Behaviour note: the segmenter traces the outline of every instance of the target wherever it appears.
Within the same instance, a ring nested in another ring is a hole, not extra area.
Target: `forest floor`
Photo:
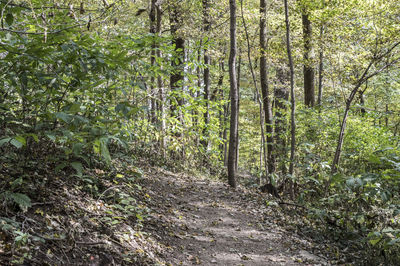
[[[124,162],[112,172],[99,169],[88,170],[83,177],[72,176],[67,173],[60,176],[39,176],[48,172],[46,166],[33,166],[35,175],[27,192],[32,201],[32,207],[24,211],[15,206],[0,208],[0,265],[88,265],[92,266],[109,265],[327,265],[345,263],[344,257],[338,244],[328,239],[307,222],[305,210],[296,206],[280,205],[271,196],[261,193],[255,189],[247,189],[243,187],[232,189],[223,182],[186,174],[177,174],[158,167],[143,166],[142,170],[131,166],[130,162]]]
[[[168,248],[164,256],[165,261],[173,265],[318,265],[328,265],[336,262],[327,258],[323,253],[331,244],[318,244],[304,236],[296,233],[298,225],[287,213],[294,211],[274,203],[267,206],[266,202],[267,195],[263,195],[256,191],[242,188],[232,189],[222,182],[196,178],[182,174],[178,175],[167,171],[152,170],[143,181],[152,199],[151,203],[153,212],[152,219],[145,227],[158,241]],[[282,210],[286,209],[286,215]]]

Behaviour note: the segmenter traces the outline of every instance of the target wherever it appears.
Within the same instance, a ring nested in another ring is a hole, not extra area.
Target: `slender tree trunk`
[[[364,92],[367,88],[367,84],[366,87],[364,90],[359,91],[360,102],[361,110],[361,115],[364,116],[365,116],[366,112],[366,109],[364,108],[365,104],[364,96]]]
[[[352,102],[362,84],[368,80],[367,74],[373,63],[373,60],[369,65],[364,72],[362,76],[358,81],[353,89],[350,94],[346,101],[346,104],[344,114],[342,119],[341,126],[337,143],[337,147],[335,153],[331,168],[331,173],[335,173],[337,172],[337,168],[339,164],[342,148],[343,144],[344,136],[346,128],[348,115]]]
[[[266,0],[260,0],[260,68],[261,90],[262,94],[265,117],[266,131],[267,136],[268,158],[268,172],[271,173],[275,172],[275,158],[273,148],[273,137],[272,114],[271,105],[269,95],[268,72],[267,58],[266,53],[267,49],[266,26]]]
[[[235,167],[237,162],[237,152],[236,152],[238,140],[238,96],[239,96],[238,92],[236,72],[236,54],[237,50],[236,31],[236,0],[229,0],[230,8],[230,46],[229,69],[230,82],[231,98],[231,108],[230,131],[230,136],[228,158],[228,182],[231,187],[236,188],[236,176],[237,172]]]
[[[197,77],[197,90],[193,93],[193,97],[197,98],[198,95],[197,95],[200,90],[200,89],[202,86],[202,79],[203,81],[200,65],[196,67]],[[192,111],[193,116],[192,120],[194,125],[197,129],[198,123],[198,113],[197,108],[194,108]],[[200,41],[200,46],[197,52],[197,60],[200,64],[201,60],[201,51],[202,41]],[[198,141],[199,140],[195,141],[198,142]]]
[[[294,67],[293,63],[291,47],[290,32],[290,26],[289,17],[288,4],[287,0],[284,0],[285,17],[286,31],[286,41],[288,60],[290,71],[290,89],[291,111],[291,152],[290,157],[289,174],[293,177],[294,172],[295,152],[296,139],[295,136],[296,131],[295,110],[295,102],[294,79]],[[291,196],[293,199],[293,182],[291,182]]]
[[[156,98],[158,95],[158,104],[156,104],[158,111],[158,116],[161,122],[161,134],[160,143],[161,151],[164,158],[166,155],[167,138],[165,137],[166,133],[166,125],[165,108],[164,104],[165,98],[165,94],[163,80],[161,76],[157,74],[157,81],[158,93],[155,93],[154,97]],[[161,3],[157,4],[155,0],[154,6],[155,10],[155,33],[158,37],[161,33],[162,22],[162,18]],[[159,45],[156,44],[155,49],[155,53],[156,57],[161,58],[161,50],[159,49]]]
[[[335,153],[334,158],[331,169],[332,173],[336,173],[340,158],[343,144],[344,135],[346,127],[348,114],[350,109],[350,105],[351,101],[347,101],[344,114],[343,117],[339,134],[339,137],[337,143],[337,147]]]
[[[156,123],[157,118],[156,115],[157,108],[156,103],[156,90],[154,84],[155,86],[155,79],[154,75],[151,75],[150,90],[150,94],[151,96],[150,101],[151,107],[150,111],[150,115],[152,123]],[[153,36],[155,39],[157,31],[156,12],[156,4],[157,0],[151,0],[151,6],[149,15],[150,23],[150,32]],[[153,67],[155,66],[157,45],[156,40],[154,40],[152,44],[151,57],[151,66]]]
[[[386,104],[385,109],[386,113],[384,114],[386,115],[385,120],[385,126],[388,127],[389,123],[389,108],[388,104]]]
[[[256,98],[259,104],[260,124],[261,135],[261,139],[260,162],[260,171],[262,168],[262,162],[264,162],[265,171],[265,175],[268,179],[270,177],[269,174],[267,155],[265,144],[266,143],[264,131],[264,114],[263,105],[259,91],[257,83],[257,80],[255,75],[251,57],[251,49],[249,36],[246,22],[244,17],[243,10],[243,0],[241,0],[240,5],[241,3],[241,9],[242,19],[245,31],[247,46],[247,52],[249,63],[249,65],[254,85],[255,88]],[[260,186],[262,182],[260,178]],[[265,0],[260,0],[263,1]]]
[[[230,116],[230,112],[229,111],[230,106],[228,103],[224,108],[224,126],[223,135],[224,145],[223,154],[224,166],[228,167],[228,155],[227,157],[228,151],[228,137],[227,135],[228,131],[227,127],[228,121],[228,117]]]
[[[219,150],[221,153],[221,157],[224,162],[225,162],[225,158],[226,132],[226,128],[227,104],[224,104],[223,109],[219,111],[219,122],[220,126],[219,131],[219,136],[223,141],[224,142],[219,145]],[[215,90],[216,92],[212,94],[210,101],[214,101],[218,94],[221,98],[219,99],[224,99],[224,91],[222,87],[224,78],[224,58],[222,58],[219,63],[219,72],[220,70],[217,86]]]
[[[349,111],[353,100],[361,86],[365,83],[371,78],[377,75],[391,66],[399,62],[400,58],[396,58],[391,61],[389,61],[383,66],[374,72],[368,75],[373,65],[381,61],[385,58],[389,58],[392,51],[400,45],[400,41],[393,44],[389,49],[385,49],[383,53],[379,55],[375,54],[374,58],[370,62],[364,70],[362,75],[357,81],[353,89],[348,97],[346,101],[346,105],[344,114],[342,119],[341,126],[337,143],[337,147],[335,153],[331,168],[331,171],[333,174],[337,172],[337,168],[339,164],[343,143],[346,126]]]
[[[319,61],[318,80],[318,95],[317,104],[320,108],[322,103],[323,88],[323,84],[324,66],[324,52],[323,43],[324,29],[324,25],[321,25],[320,30],[320,45],[319,50],[320,48],[319,55]]]
[[[205,44],[204,53],[204,62],[205,66],[204,73],[204,98],[206,110],[204,114],[204,123],[203,136],[205,139],[201,142],[206,150],[208,146],[208,135],[209,113],[209,103],[210,81],[210,71],[209,66],[211,62],[210,56],[208,52],[208,47],[209,43],[208,40]],[[204,32],[208,37],[211,25],[209,15],[209,0],[202,0],[203,10],[203,28]]]
[[[171,65],[174,70],[170,77],[171,94],[173,94],[171,105],[171,113],[177,118],[181,121],[180,115],[177,111],[177,106],[183,106],[183,98],[179,96],[180,92],[179,91],[180,87],[183,82],[184,78],[183,74],[184,70],[183,65],[185,53],[185,41],[177,32],[181,24],[181,20],[180,7],[175,4],[171,7],[170,14],[170,22],[171,34],[173,37],[172,43],[174,47],[175,59],[171,60]]]
[[[275,151],[276,161],[279,162],[279,167],[281,170],[284,176],[287,172],[287,168],[286,163],[287,159],[286,142],[286,132],[288,128],[286,116],[287,108],[287,104],[286,104],[289,99],[289,93],[288,84],[287,80],[289,75],[284,67],[277,68],[277,78],[278,82],[274,90],[274,97],[275,119],[275,131],[274,135],[275,141]]]
[[[307,9],[304,6],[302,17],[303,28],[304,50],[304,93],[305,105],[312,108],[315,104],[315,83],[314,79],[315,73],[313,66],[312,57],[312,28],[311,23]]]
[[[237,114],[237,122],[239,127],[239,119],[240,101],[240,89],[241,69],[242,61],[241,50],[239,47],[238,51],[238,55],[237,74],[237,82],[238,94],[237,107],[237,111],[236,116]],[[238,166],[240,151],[239,146],[240,148],[240,142],[239,133],[237,129],[236,135],[237,143],[236,151],[237,155],[236,156],[236,165],[235,163],[236,173],[238,170]]]

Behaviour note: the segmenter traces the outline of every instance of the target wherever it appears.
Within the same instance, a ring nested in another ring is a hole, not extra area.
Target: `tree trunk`
[[[337,168],[339,163],[340,158],[343,144],[345,130],[346,128],[348,113],[350,109],[351,102],[349,99],[346,104],[346,106],[342,121],[338,139],[337,143],[337,147],[335,153],[332,165],[331,170],[333,174],[337,172]]]
[[[229,68],[230,83],[231,97],[231,107],[230,130],[229,150],[228,155],[228,182],[231,187],[236,188],[236,176],[237,172],[235,167],[237,162],[237,152],[236,152],[238,140],[238,92],[236,72],[236,54],[237,50],[236,31],[236,0],[229,0],[230,8],[230,45]]]
[[[267,136],[268,158],[268,167],[269,173],[274,173],[275,169],[275,161],[273,149],[274,148],[273,143],[272,113],[270,100],[269,95],[268,73],[268,69],[266,53],[267,49],[266,26],[266,0],[260,0],[260,68],[261,90],[262,94],[265,117],[266,131]]]
[[[247,26],[243,13],[243,0],[241,0],[241,9],[242,19],[245,31],[247,46],[247,52],[249,63],[249,65],[254,85],[255,89],[256,99],[258,101],[259,105],[260,123],[261,139],[260,162],[260,171],[262,168],[262,163],[264,163],[265,171],[265,175],[268,179],[269,176],[270,178],[269,173],[267,155],[265,144],[266,143],[264,131],[264,113],[263,106],[260,95],[254,70],[251,57],[251,49],[249,36],[247,28]],[[260,178],[260,185],[262,184],[262,180]],[[266,1],[264,0],[260,0],[264,2]]]
[[[164,157],[166,156],[166,147],[167,145],[165,136],[166,132],[166,127],[165,108],[164,104],[165,98],[165,93],[163,85],[163,80],[161,76],[157,74],[157,81],[158,93],[156,91],[153,98],[157,98],[158,95],[158,102],[156,105],[158,113],[158,116],[161,122],[161,132],[160,143],[161,151]],[[161,33],[162,14],[161,7],[161,3],[157,4],[157,1],[152,0],[152,5],[155,5],[150,8],[154,8],[155,24],[154,23],[155,29],[155,33],[158,37]],[[161,51],[157,43],[154,48],[156,58],[161,58]]]
[[[315,104],[315,85],[314,76],[315,76],[312,59],[312,32],[311,21],[309,20],[309,16],[308,12],[304,6],[302,17],[303,30],[304,50],[304,93],[305,105],[312,108]]]
[[[286,104],[289,99],[289,93],[288,84],[287,80],[289,75],[285,67],[281,67],[277,69],[277,84],[274,90],[274,99],[275,121],[275,132],[274,136],[275,140],[275,153],[276,161],[279,162],[277,167],[281,170],[283,175],[287,174],[286,160],[287,162],[286,141],[286,132],[288,128],[287,122],[285,114],[287,110],[287,104]]]
[[[181,24],[181,20],[180,7],[175,4],[171,6],[170,17],[170,24],[172,39],[173,37],[172,43],[174,47],[174,57],[176,57],[171,60],[171,64],[173,71],[170,77],[170,83],[172,96],[171,99],[171,113],[177,118],[181,121],[181,117],[177,111],[177,106],[183,106],[183,98],[177,95],[180,95],[179,89],[183,82],[184,76],[183,78],[184,67],[183,65],[185,53],[185,41],[182,37],[177,34],[177,32]]]
[[[209,67],[210,63],[210,56],[208,52],[208,47],[209,43],[207,39],[205,44],[204,53],[204,63],[205,67],[204,72],[204,98],[206,110],[204,114],[204,124],[203,135],[204,139],[202,143],[206,151],[208,147],[208,135],[209,113],[209,103],[210,81],[210,71]],[[209,15],[209,0],[202,0],[203,10],[203,28],[204,32],[208,37],[211,25]]]
[[[364,108],[365,104],[364,95],[364,91],[367,89],[367,85],[365,89],[365,90],[363,90],[359,91],[360,102],[361,110],[361,115],[364,116],[365,116],[366,112],[366,109]]]
[[[291,111],[291,149],[290,160],[289,173],[293,179],[294,168],[295,154],[295,148],[296,142],[295,135],[296,131],[295,114],[295,103],[294,80],[294,68],[292,56],[290,36],[290,27],[289,16],[288,5],[287,0],[284,0],[285,17],[286,31],[286,41],[288,60],[290,71],[290,89]],[[293,199],[294,194],[293,187],[293,182],[290,182],[291,186],[291,196]]]
[[[156,60],[156,56],[157,44],[155,39],[157,31],[156,18],[156,4],[157,0],[151,0],[151,6],[149,15],[150,23],[150,32],[153,36],[154,40],[152,44],[151,57],[151,66],[154,67],[155,65]],[[156,102],[156,90],[154,84],[155,86],[155,79],[154,75],[151,75],[150,90],[150,118],[152,123],[156,123],[156,113],[157,109]]]
[[[318,81],[318,95],[317,104],[320,108],[322,103],[323,87],[323,83],[324,65],[324,61],[323,63],[324,58],[323,41],[322,41],[324,34],[324,25],[321,25],[320,30],[320,45],[319,50],[320,48],[319,57],[319,62]]]
[[[203,81],[200,65],[198,65],[196,69],[197,79],[197,90],[192,93],[193,95],[193,97],[197,99],[200,91],[200,89],[202,86],[202,81]],[[197,108],[195,108],[192,110],[192,114],[193,116],[192,121],[193,125],[197,128],[198,124],[198,113]],[[201,62],[201,49],[199,48],[197,52],[197,61],[200,62]],[[198,143],[198,138],[196,138],[196,143]],[[200,46],[202,45],[202,41],[200,41]]]
[[[237,114],[237,122],[239,126],[239,119],[240,101],[240,87],[241,71],[242,59],[241,54],[241,50],[239,46],[238,55],[237,74],[237,89],[238,87],[237,111],[236,116]],[[239,133],[237,129],[236,136],[237,141],[236,143],[237,147],[236,148],[236,165],[235,163],[236,172],[238,171],[239,153],[240,149],[239,151],[240,144]]]
[[[376,53],[368,65],[364,70],[362,75],[357,81],[353,89],[348,97],[346,101],[346,105],[344,114],[342,119],[341,126],[337,143],[337,146],[331,168],[332,175],[337,172],[337,168],[339,164],[343,143],[346,126],[348,115],[352,102],[354,98],[358,92],[359,88],[371,78],[377,75],[391,66],[399,62],[400,58],[396,58],[391,61],[389,61],[384,65],[380,68],[374,72],[368,75],[369,72],[373,65],[382,61],[385,57],[389,58],[392,51],[400,45],[400,41],[393,44],[390,48],[384,50],[382,54],[378,55]]]
[[[388,128],[389,122],[389,108],[388,104],[386,104],[385,109],[385,124],[386,128]]]

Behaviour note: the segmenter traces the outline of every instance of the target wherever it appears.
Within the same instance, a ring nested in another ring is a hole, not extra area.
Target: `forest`
[[[372,265],[400,265],[400,0],[46,0],[0,0],[0,265]]]

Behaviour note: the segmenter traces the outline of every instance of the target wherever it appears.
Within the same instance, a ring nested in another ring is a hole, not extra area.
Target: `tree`
[[[289,95],[290,91],[288,87],[288,78],[290,75],[288,71],[286,66],[280,65],[276,67],[276,76],[277,81],[274,90],[274,100],[275,122],[275,130],[274,134],[275,142],[275,154],[276,160],[279,164],[283,175],[287,174],[286,160],[287,162],[287,156],[286,145],[287,147],[286,134],[288,125],[287,124],[286,114],[288,107],[287,103],[289,100]]]
[[[204,114],[204,121],[203,138],[205,138],[202,143],[206,150],[208,146],[208,141],[207,136],[209,120],[209,104],[210,82],[210,71],[209,67],[210,63],[210,56],[208,50],[209,41],[208,36],[210,31],[211,25],[209,14],[209,0],[202,0],[203,10],[203,29],[206,36],[206,41],[204,51],[204,62],[205,66],[204,71],[204,98],[206,110]]]
[[[324,23],[322,21],[320,28],[319,45],[320,43],[319,50],[319,58],[318,77],[318,93],[317,104],[320,108],[322,103],[323,88],[324,68],[324,56],[323,39],[324,35],[325,27]]]
[[[246,21],[244,17],[243,6],[243,0],[240,1],[241,7],[242,20],[245,32],[247,45],[247,52],[249,64],[249,66],[251,73],[256,95],[256,98],[259,104],[260,123],[261,141],[260,164],[260,169],[262,169],[262,162],[264,163],[265,171],[265,177],[270,177],[269,174],[268,162],[266,149],[265,144],[266,143],[264,129],[264,117],[263,102],[262,102],[257,83],[257,80],[254,71],[251,54],[251,49],[250,40],[248,32],[247,25]],[[260,186],[262,180],[260,178]],[[264,22],[264,28],[265,26],[265,20]]]
[[[268,72],[267,59],[266,54],[267,48],[266,25],[266,0],[260,0],[260,70],[261,88],[265,118],[266,130],[267,136],[268,158],[268,167],[269,173],[273,173],[275,170],[275,162],[273,148],[273,138],[272,113],[269,95]]]
[[[150,7],[149,17],[150,21],[150,34],[152,34],[154,38],[153,45],[152,43],[151,60],[151,64],[154,68],[156,61],[156,55],[157,45],[156,36],[155,36],[157,32],[157,6],[156,4],[157,0],[151,0]],[[155,84],[155,76],[151,76],[150,87],[150,95],[152,96],[150,102],[150,118],[153,123],[157,122],[156,121],[156,112],[157,108],[156,103],[156,95],[157,95],[154,84]]]
[[[170,29],[172,37],[172,44],[174,48],[174,53],[173,60],[171,60],[171,66],[173,71],[170,77],[170,82],[171,92],[173,96],[171,99],[171,110],[172,114],[176,116],[181,122],[182,120],[181,115],[177,112],[177,106],[183,106],[183,99],[180,95],[179,88],[181,87],[184,80],[183,71],[184,73],[184,69],[183,62],[184,64],[185,45],[185,41],[181,33],[178,32],[182,22],[181,13],[181,8],[178,3],[172,2],[170,8]]]
[[[342,119],[338,138],[337,145],[331,168],[332,173],[336,173],[339,163],[342,150],[343,142],[346,128],[347,124],[347,120],[351,105],[355,97],[359,91],[362,85],[368,81],[368,80],[382,72],[389,67],[400,61],[400,57],[396,57],[392,59],[387,60],[395,49],[400,45],[400,41],[393,43],[390,47],[384,47],[379,51],[375,51],[370,61],[367,66],[363,71],[361,76],[355,81],[354,86],[348,97],[346,99],[346,103]],[[375,71],[371,71],[373,67],[375,67]]]
[[[293,179],[294,169],[295,154],[296,138],[296,132],[295,109],[295,103],[294,80],[294,66],[292,56],[291,44],[290,33],[290,26],[289,15],[288,4],[287,0],[284,0],[284,5],[286,32],[286,44],[288,60],[288,63],[290,71],[290,88],[291,110],[291,149],[290,160],[289,173]],[[293,198],[293,185],[291,191],[291,195]],[[290,183],[293,184],[293,182]]]
[[[304,100],[306,106],[313,107],[315,103],[315,83],[314,79],[315,73],[313,65],[313,60],[312,55],[313,51],[312,42],[312,27],[311,22],[309,16],[309,11],[307,6],[303,3],[302,12],[303,38],[304,46],[304,64],[303,68],[304,82]]]
[[[238,140],[238,98],[239,96],[237,84],[236,67],[236,54],[237,50],[236,29],[236,10],[237,8],[235,0],[229,0],[230,14],[230,48],[229,65],[230,87],[231,110],[230,119],[230,137],[229,141],[228,164],[227,166],[228,170],[228,182],[230,186],[234,188],[237,186],[236,181],[237,148]]]

